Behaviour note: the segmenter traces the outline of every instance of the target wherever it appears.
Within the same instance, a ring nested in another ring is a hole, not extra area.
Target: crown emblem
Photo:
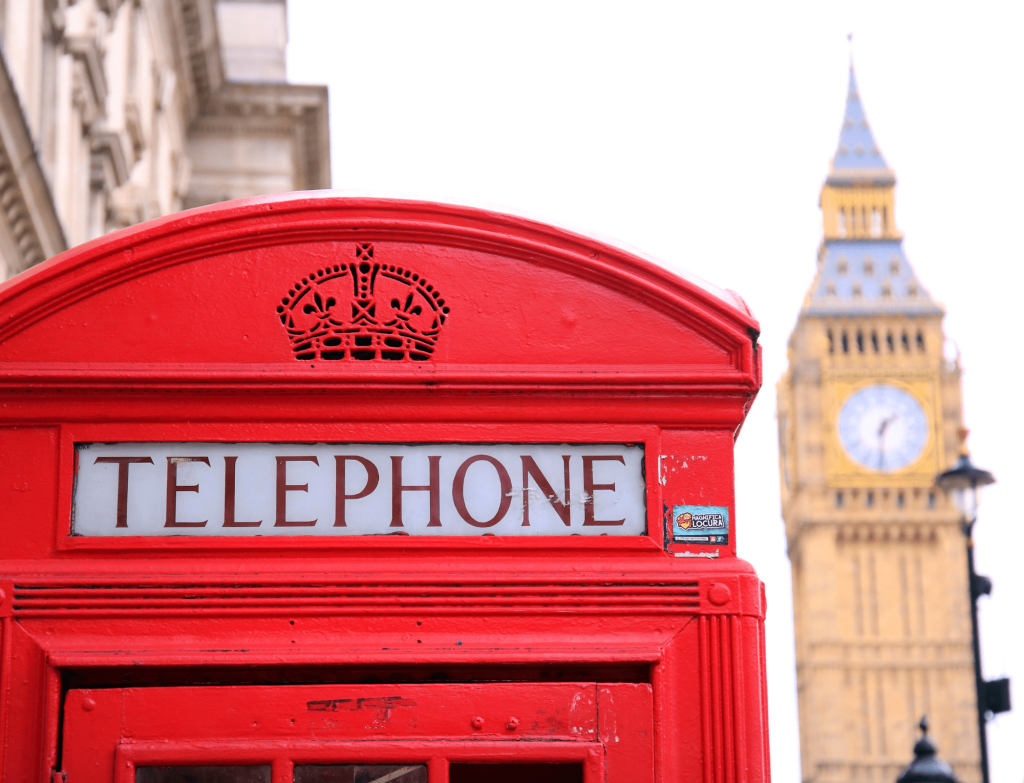
[[[427,361],[432,357],[440,330],[450,310],[439,292],[420,275],[400,266],[382,263],[374,259],[374,246],[368,242],[355,245],[354,259],[349,262],[320,268],[293,285],[276,309],[289,337],[296,360]]]

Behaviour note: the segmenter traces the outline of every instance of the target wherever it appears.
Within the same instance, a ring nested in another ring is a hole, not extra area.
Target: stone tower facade
[[[788,344],[789,367],[777,386],[783,511],[793,578],[798,692],[803,780],[824,783],[896,780],[921,715],[927,713],[950,762],[963,783],[980,781],[980,774],[965,546],[960,514],[950,498],[934,488],[935,475],[953,465],[959,453],[962,422],[959,364],[944,354],[943,311],[929,296],[907,261],[895,222],[895,177],[879,151],[865,117],[852,67],[846,109],[838,147],[822,190],[823,239],[818,252],[817,271]]]

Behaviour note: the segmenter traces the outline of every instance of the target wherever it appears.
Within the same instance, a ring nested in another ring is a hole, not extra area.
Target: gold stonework
[[[873,239],[899,239],[903,237],[895,227],[894,208],[894,185],[875,187],[840,187],[825,185],[822,189],[819,206],[822,210],[825,240],[854,238]],[[841,227],[839,218],[841,209],[846,224]]]
[[[906,765],[921,714],[929,715],[935,740],[962,783],[981,781],[965,542],[959,510],[934,484],[935,476],[957,461],[962,427],[960,366],[944,356],[943,311],[919,284],[904,256],[895,221],[894,176],[874,147],[874,170],[857,169],[873,146],[852,73],[851,86],[840,144],[821,194],[823,233],[816,275],[789,340],[788,367],[777,386],[782,508],[792,572],[802,777],[808,783],[892,783]],[[838,418],[843,405],[857,390],[884,383],[913,395],[927,417],[927,443],[915,461],[894,472],[871,470],[852,460],[840,442]]]

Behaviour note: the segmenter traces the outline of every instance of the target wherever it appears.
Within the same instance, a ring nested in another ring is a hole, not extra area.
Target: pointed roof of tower
[[[842,191],[848,210],[851,236],[827,233],[819,249],[817,273],[802,307],[802,314],[822,316],[907,315],[941,315],[944,311],[931,297],[918,279],[903,250],[901,234],[884,230],[881,222],[875,223],[885,209],[884,199],[878,200],[878,187],[891,194],[895,181],[895,176],[878,149],[862,108],[855,75],[851,64],[846,109],[837,152],[832,161],[824,190]],[[857,201],[857,191],[875,194],[875,200]],[[890,214],[885,218],[891,228],[894,215]]]
[[[895,182],[895,176],[882,156],[866,118],[860,98],[854,69],[851,62],[845,113],[837,149],[831,163],[827,183],[837,185],[871,182],[891,184]]]

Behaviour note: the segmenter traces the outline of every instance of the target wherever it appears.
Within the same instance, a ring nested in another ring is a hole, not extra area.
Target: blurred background
[[[790,568],[781,514],[775,384],[787,366],[786,344],[814,275],[823,226],[818,200],[843,120],[851,52],[875,140],[898,179],[895,218],[908,260],[931,297],[946,308],[944,328],[963,369],[963,412],[974,460],[999,480],[982,493],[975,535],[977,569],[994,580],[992,596],[980,599],[983,674],[1024,684],[1024,540],[1017,488],[1024,473],[1024,422],[1016,403],[1024,377],[1017,345],[1024,205],[1024,48],[1020,44],[1024,7],[1020,3],[797,2],[667,3],[280,0],[0,0],[0,204],[0,278],[12,276],[69,247],[114,229],[184,208],[265,192],[333,187],[341,192],[446,201],[529,216],[601,238],[741,293],[761,322],[765,384],[737,444],[738,549],[766,582],[772,769],[777,782],[801,779]],[[1024,709],[1020,705],[988,725],[992,781],[1024,780]],[[914,726],[905,726],[888,746],[891,759],[910,761]]]
[[[1018,691],[1024,680],[1023,568],[1024,536],[1017,488],[1024,473],[1024,422],[1015,402],[1024,375],[1015,345],[1024,257],[1021,240],[1024,193],[1022,5],[1011,3],[785,3],[415,2],[335,3],[289,0],[289,79],[330,85],[333,187],[355,192],[451,201],[527,215],[637,248],[670,269],[685,269],[743,295],[761,322],[765,384],[737,443],[738,548],[767,583],[769,694],[773,779],[800,780],[790,574],[780,510],[775,384],[786,367],[786,342],[812,280],[823,226],[817,199],[838,141],[846,98],[851,34],[861,98],[880,150],[898,178],[895,219],[909,260],[927,291],[946,308],[945,330],[962,354],[964,415],[974,462],[994,472],[999,483],[982,491],[976,533],[977,570],[993,578],[993,595],[979,600],[984,676],[1010,676]],[[988,724],[992,781],[1024,780],[1024,711],[1019,707]],[[913,725],[888,750],[910,761]]]

